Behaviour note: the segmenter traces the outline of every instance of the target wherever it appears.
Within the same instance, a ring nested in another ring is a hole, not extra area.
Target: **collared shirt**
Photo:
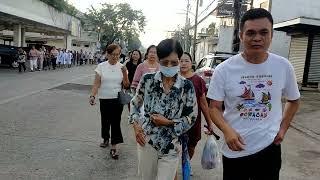
[[[141,125],[147,137],[147,142],[157,150],[161,154],[171,154],[172,151],[179,151],[177,146],[181,144],[178,143],[178,137],[190,129],[196,121],[197,113],[197,103],[195,91],[192,82],[179,75],[176,75],[176,80],[168,94],[165,93],[163,87],[162,76],[160,72],[146,74],[142,77],[135,95],[131,102],[131,110],[129,120],[130,123],[136,122]],[[150,115],[157,114],[163,115],[166,118],[173,121],[175,125],[169,126],[163,126],[157,127],[150,119]],[[140,112],[142,105],[144,106],[144,112]]]
[[[30,59],[31,60],[37,60],[37,59],[39,56],[39,52],[35,49],[36,50],[31,49],[29,53]]]
[[[140,80],[144,74],[149,73],[153,73],[157,71],[159,71],[160,66],[161,65],[157,64],[156,68],[150,68],[147,64],[147,62],[143,62],[145,63],[141,63],[137,66],[132,82],[131,87],[136,88],[137,88],[138,84],[139,84]]]
[[[57,57],[59,53],[58,50],[55,49],[54,51],[52,48],[51,53],[53,57],[54,55],[55,59]]]

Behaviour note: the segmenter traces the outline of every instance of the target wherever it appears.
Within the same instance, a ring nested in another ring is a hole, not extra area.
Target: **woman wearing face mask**
[[[158,61],[157,50],[155,45],[152,45],[148,47],[146,55],[147,59],[143,63],[139,64],[136,70],[131,84],[131,88],[132,88],[134,92],[137,87],[142,76],[146,73],[152,73],[158,71],[159,71],[159,65]]]
[[[108,59],[109,60],[99,64],[95,70],[96,74],[89,101],[90,105],[95,105],[96,96],[99,90],[100,109],[101,115],[101,134],[103,141],[100,145],[100,147],[105,148],[109,145],[109,141],[110,137],[111,137],[111,144],[112,146],[110,152],[112,159],[118,159],[119,155],[118,153],[117,144],[123,143],[123,137],[121,131],[121,125],[120,125],[123,106],[118,99],[118,92],[120,92],[122,87],[120,86],[129,87],[129,82],[127,74],[127,70],[125,66],[118,62],[120,55],[121,50],[119,45],[115,44],[110,44],[112,45],[108,45],[106,49]],[[110,126],[111,128],[111,136],[110,135]]]
[[[158,179],[165,179],[172,180],[175,176],[181,152],[181,145],[178,139],[181,135],[189,130],[196,120],[197,114],[197,102],[194,87],[190,81],[179,75],[179,60],[183,53],[180,43],[172,39],[167,39],[160,42],[157,48],[157,53],[160,63],[160,72],[146,74],[142,77],[138,87],[137,92],[131,102],[131,111],[129,121],[133,126],[138,146],[138,151],[139,171],[143,180]],[[141,117],[140,109],[143,104],[144,108],[144,115]]]

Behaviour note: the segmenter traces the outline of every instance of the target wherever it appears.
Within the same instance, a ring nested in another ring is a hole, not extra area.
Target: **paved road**
[[[93,66],[85,66],[51,72],[41,72],[18,74],[0,68],[0,173],[0,180],[21,179],[84,179],[106,179],[111,180],[126,179],[133,180],[138,179],[136,172],[137,165],[136,146],[132,130],[127,123],[128,110],[125,108],[123,115],[122,127],[125,141],[121,146],[121,153],[120,160],[114,161],[109,156],[109,149],[102,149],[98,147],[100,140],[99,134],[100,124],[98,106],[90,107],[87,102],[88,93],[93,76]],[[283,167],[281,173],[281,179],[288,180],[320,180],[320,140],[314,135],[319,131],[318,120],[312,124],[308,119],[315,118],[319,119],[319,104],[315,101],[303,101],[303,107],[295,122],[305,129],[312,129],[313,135],[300,129],[291,128],[283,144]],[[196,150],[196,155],[192,162],[195,180],[221,180],[221,167],[211,171],[203,170],[200,165],[200,156],[205,140],[205,135]],[[304,93],[310,99],[319,94]]]

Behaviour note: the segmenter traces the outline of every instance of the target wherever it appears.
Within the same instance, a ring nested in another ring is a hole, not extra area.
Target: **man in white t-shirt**
[[[207,96],[210,100],[210,113],[214,122],[223,133],[225,142],[222,148],[223,158],[223,180],[278,180],[281,166],[281,149],[280,145],[299,106],[299,101],[300,95],[297,84],[293,67],[287,59],[268,52],[273,33],[273,20],[271,14],[265,10],[260,8],[247,11],[242,17],[240,25],[240,38],[244,48],[243,52],[230,58],[216,67],[210,85]],[[283,113],[281,99],[283,97],[287,99]],[[222,112],[223,101],[225,106],[224,112]]]

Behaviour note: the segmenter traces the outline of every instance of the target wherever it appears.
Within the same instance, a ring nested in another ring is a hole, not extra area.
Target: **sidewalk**
[[[292,127],[303,133],[304,133],[311,137],[317,139],[320,143],[320,92],[312,91],[301,91],[301,101],[300,108],[294,119],[293,124],[292,122]]]

